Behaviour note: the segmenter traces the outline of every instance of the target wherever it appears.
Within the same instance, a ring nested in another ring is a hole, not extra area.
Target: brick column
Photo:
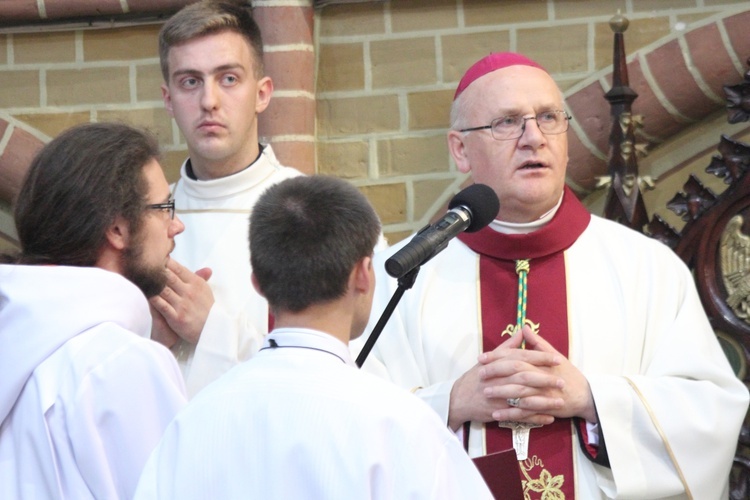
[[[314,16],[311,0],[303,0],[301,6],[289,6],[287,1],[254,1],[253,15],[260,27],[264,39],[266,72],[274,81],[274,93],[269,107],[259,116],[259,133],[262,141],[271,143],[280,162],[308,174],[315,173],[315,90],[314,86],[315,60],[313,32]]]

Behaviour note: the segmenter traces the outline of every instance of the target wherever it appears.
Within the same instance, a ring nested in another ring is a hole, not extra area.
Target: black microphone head
[[[474,232],[479,230],[486,226],[495,219],[499,211],[500,205],[499,200],[493,189],[486,185],[482,184],[472,184],[461,191],[454,196],[449,203],[449,209],[462,206],[470,210],[472,215],[471,220],[466,232]]]

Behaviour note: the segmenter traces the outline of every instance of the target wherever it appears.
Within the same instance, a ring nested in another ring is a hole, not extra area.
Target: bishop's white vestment
[[[538,259],[530,258],[528,304],[537,310],[529,319],[562,301],[567,319],[558,327],[569,331],[564,347],[571,362],[581,370],[591,386],[610,467],[593,463],[577,441],[575,428],[580,422],[572,421],[565,432],[566,446],[572,453],[576,498],[686,498],[686,487],[695,500],[727,498],[727,482],[740,428],[748,406],[748,391],[733,372],[704,313],[689,269],[667,246],[611,221],[581,213],[584,209],[570,190],[566,190],[561,207],[546,227],[526,235],[501,235],[488,227],[468,238],[466,233],[421,267],[413,289],[407,290],[362,368],[414,391],[447,422],[452,384],[477,362],[477,356],[483,351],[482,290],[510,298],[509,310],[515,307],[517,289],[512,285],[500,291],[479,276],[485,256],[469,247],[465,241],[502,239],[495,261],[522,259],[528,250],[541,251],[547,242],[538,235],[566,240],[566,218],[578,213],[579,231],[559,249],[560,283],[539,283]],[[519,463],[526,490],[534,499],[544,491],[555,493],[559,481],[572,479],[551,476],[543,467],[544,457]],[[370,332],[396,289],[396,281],[385,273],[383,264],[403,243],[376,255],[377,286],[371,321],[365,332]],[[471,422],[467,448],[473,458],[487,453],[484,423]],[[556,285],[561,294],[541,297],[534,289]],[[351,346],[355,354],[363,347],[364,337]],[[529,434],[532,448],[538,430],[533,428]],[[540,325],[539,334],[545,336],[545,324]]]

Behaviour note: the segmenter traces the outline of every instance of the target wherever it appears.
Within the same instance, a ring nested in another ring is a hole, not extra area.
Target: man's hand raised
[[[210,310],[214,303],[213,293],[207,282],[212,274],[211,268],[202,268],[194,273],[170,257],[167,267],[167,283],[163,291],[157,296],[150,298],[151,310],[155,310],[152,337],[170,347],[176,342],[175,334],[186,341],[194,344],[198,342]]]

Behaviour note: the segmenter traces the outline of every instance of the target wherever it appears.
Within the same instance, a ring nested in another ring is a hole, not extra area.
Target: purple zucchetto
[[[472,83],[479,78],[493,71],[516,65],[521,65],[535,67],[547,72],[546,69],[534,61],[520,54],[511,52],[501,52],[497,53],[492,53],[478,61],[468,69],[460,81],[454,96],[454,100]]]

